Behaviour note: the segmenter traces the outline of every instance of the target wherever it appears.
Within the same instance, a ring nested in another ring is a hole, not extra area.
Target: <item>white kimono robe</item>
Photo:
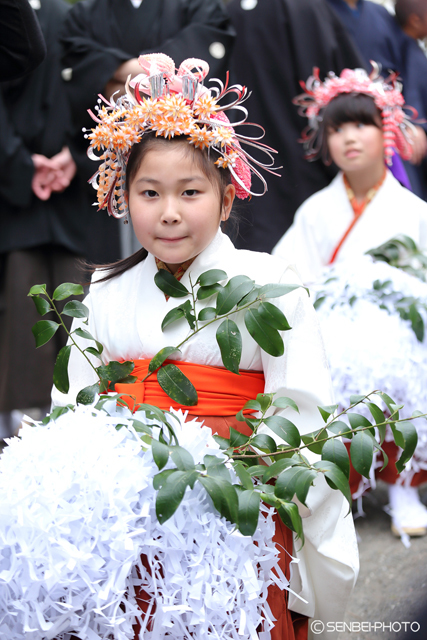
[[[324,267],[328,264],[337,245],[354,218],[354,214],[345,187],[341,171],[329,185],[306,200],[296,212],[293,224],[279,241],[273,250],[273,254],[282,257],[287,263],[295,265],[298,272],[305,283],[317,282]],[[427,204],[401,185],[388,170],[385,181],[358,220],[338,252],[335,262],[358,256],[399,234],[407,234],[422,248],[427,247]]]
[[[358,569],[357,547],[351,514],[347,518],[348,505],[339,492],[331,490],[323,478],[319,478],[310,490],[307,509],[301,506],[306,540],[304,547],[299,552],[300,542],[296,542],[296,554],[301,560],[294,572],[291,586],[308,604],[291,595],[290,608],[305,615],[326,621],[342,621],[346,603],[356,580]],[[188,324],[181,319],[162,332],[161,322],[168,311],[182,303],[182,299],[166,298],[153,282],[157,269],[154,257],[150,253],[145,260],[122,275],[105,283],[93,284],[85,301],[90,310],[89,332],[104,345],[104,361],[151,358],[163,347],[177,345],[189,332]],[[232,316],[242,333],[243,345],[241,369],[263,371],[265,376],[265,391],[292,397],[300,407],[300,414],[287,412],[286,417],[294,422],[301,431],[307,433],[324,425],[316,406],[332,403],[330,376],[324,349],[312,303],[305,290],[299,289],[283,297],[273,300],[286,316],[293,329],[283,333],[285,354],[276,359],[262,351],[246,330],[242,312]],[[223,269],[229,277],[242,274],[249,276],[262,285],[270,282],[299,283],[295,273],[282,261],[267,254],[236,250],[226,235],[219,231],[212,242],[194,261],[180,281],[189,289],[190,274],[193,284],[201,273],[214,268]],[[205,365],[223,366],[215,336],[217,326],[215,322],[183,345],[182,353],[173,358]],[[77,350],[72,349],[69,368],[71,388],[68,396],[53,390],[53,403],[60,406],[75,401],[76,392],[97,380],[95,374]],[[198,303],[201,308],[212,304],[209,299]],[[81,339],[83,347],[93,344]],[[79,326],[82,321],[76,320],[73,327]],[[334,636],[328,633],[328,640]]]

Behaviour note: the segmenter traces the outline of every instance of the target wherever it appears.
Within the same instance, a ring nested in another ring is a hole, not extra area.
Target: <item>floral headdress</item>
[[[110,102],[100,95],[95,115],[90,109],[89,113],[98,126],[85,135],[90,141],[88,156],[95,160],[102,160],[102,164],[90,181],[97,191],[99,209],[106,208],[110,214],[117,218],[126,217],[128,210],[125,194],[125,179],[127,162],[133,145],[140,142],[145,133],[152,132],[169,139],[181,135],[188,136],[188,142],[201,149],[207,148],[218,156],[215,163],[221,168],[229,168],[237,197],[243,199],[251,195],[263,195],[268,187],[257,166],[274,174],[273,149],[258,141],[265,135],[261,126],[246,122],[248,111],[241,105],[249,96],[247,89],[239,85],[228,86],[215,79],[219,86],[208,90],[202,83],[209,70],[209,66],[204,60],[190,59],[183,61],[176,74],[174,61],[163,53],[140,56],[139,60],[143,73],[126,83],[126,94],[115,100],[113,95]],[[257,160],[241,147],[241,142],[264,151],[270,159],[266,165]],[[251,137],[237,134],[235,128],[244,123],[262,129],[261,136]],[[251,173],[255,174],[263,184],[263,193],[256,194],[251,191]],[[243,117],[232,124],[224,112],[231,109],[236,109],[243,113]],[[235,99],[223,106],[219,106],[219,100],[228,94],[235,94]],[[94,152],[102,151],[101,156]]]
[[[403,159],[409,159],[412,154],[412,146],[408,132],[413,126],[403,109],[405,103],[402,94],[401,85],[397,80],[397,74],[392,74],[386,80],[380,75],[378,65],[372,61],[373,70],[369,76],[364,69],[344,69],[338,77],[331,71],[323,83],[320,79],[318,67],[313,69],[313,75],[309,77],[306,83],[300,83],[305,92],[294,98],[293,102],[300,107],[299,114],[308,118],[309,124],[303,132],[302,137],[308,159],[313,159],[317,156],[320,145],[317,140],[323,109],[336,97],[341,94],[360,93],[370,96],[381,113],[384,135],[384,149],[386,162],[390,165],[394,147]],[[405,106],[412,111],[412,116],[417,117],[417,112],[410,107]]]

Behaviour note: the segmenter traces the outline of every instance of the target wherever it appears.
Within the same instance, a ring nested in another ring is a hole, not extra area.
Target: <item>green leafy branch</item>
[[[400,473],[413,454],[417,443],[417,433],[412,423],[398,417],[400,409],[387,394],[377,391],[363,396],[352,396],[350,407],[333,416],[337,406],[318,407],[326,425],[315,432],[301,436],[295,424],[281,416],[266,415],[271,407],[299,411],[293,399],[284,397],[274,398],[273,394],[259,394],[255,400],[250,400],[237,416],[237,420],[244,421],[253,432],[249,437],[230,427],[229,439],[214,436],[226,457],[222,460],[216,456],[206,455],[203,464],[196,465],[188,452],[178,445],[169,443],[164,436],[152,441],[153,457],[160,472],[154,477],[154,486],[158,491],[155,511],[161,524],[171,517],[179,506],[188,487],[193,488],[196,482],[200,482],[211,498],[214,506],[220,515],[236,525],[243,535],[253,535],[257,527],[261,501],[274,507],[285,524],[303,540],[303,530],[297,502],[307,506],[307,495],[317,476],[322,473],[331,488],[342,492],[351,507],[351,497],[349,485],[350,459],[354,467],[362,476],[369,477],[375,448],[382,453],[385,467],[389,461],[382,447],[387,426],[391,429],[395,443],[403,449],[396,466]],[[364,404],[374,418],[372,423],[361,414],[350,412],[355,406]],[[285,442],[278,445],[272,437],[258,431],[263,423]],[[319,455],[321,459],[311,464],[301,452],[306,448]],[[391,416],[387,418],[377,404],[371,401],[372,396],[380,397]],[[350,454],[341,440],[341,436],[351,439]],[[259,412],[260,417],[245,417],[244,410]],[[175,464],[174,468],[165,468],[170,459]],[[413,418],[426,417],[418,411]],[[344,415],[348,418],[348,424],[340,420]],[[375,437],[375,427],[379,433],[379,443]]]
[[[216,332],[216,338],[224,367],[238,375],[242,352],[242,336],[237,324],[230,318],[234,313],[244,313],[244,322],[250,335],[264,351],[276,358],[284,354],[284,343],[280,332],[291,329],[288,320],[280,309],[266,299],[283,296],[297,289],[301,285],[268,284],[261,286],[245,275],[233,276],[224,285],[220,284],[229,277],[223,270],[213,269],[200,275],[193,285],[190,277],[190,291],[167,270],[159,270],[155,276],[155,283],[166,296],[177,298],[189,298],[182,304],[169,311],[161,322],[163,332],[173,323],[182,319],[186,319],[191,333],[177,345],[164,347],[151,360],[145,380],[155,372],[161,388],[175,401],[185,406],[194,406],[198,401],[196,389],[189,379],[172,363],[164,363],[175,353],[179,353],[181,348],[185,343],[211,324],[220,322]],[[196,302],[212,299],[211,305],[198,310]]]
[[[72,346],[76,347],[99,378],[98,382],[80,391],[77,397],[77,402],[83,404],[91,404],[98,393],[114,390],[115,382],[135,382],[136,378],[130,375],[134,367],[134,363],[129,361],[121,363],[112,361],[107,365],[94,366],[88,354],[92,355],[102,361],[103,345],[93,337],[89,331],[80,327],[72,331],[67,328],[62,316],[82,319],[84,324],[88,325],[89,311],[86,305],[77,300],[67,301],[61,313],[58,309],[56,302],[62,301],[73,295],[84,295],[84,288],[80,285],[69,283],[64,283],[57,287],[51,297],[47,292],[45,284],[34,285],[28,294],[33,300],[39,315],[43,316],[50,312],[54,313],[59,321],[41,320],[32,327],[37,349],[50,341],[60,327],[64,329],[70,342],[59,351],[54,368],[53,383],[58,390],[65,394],[69,391],[68,365]],[[81,349],[74,336],[95,342],[95,346],[91,346]]]

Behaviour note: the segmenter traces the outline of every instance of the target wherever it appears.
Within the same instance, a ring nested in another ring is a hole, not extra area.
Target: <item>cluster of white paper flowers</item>
[[[0,638],[6,640],[69,639],[73,631],[81,640],[134,639],[133,625],[137,617],[144,628],[148,618],[142,618],[134,596],[136,587],[143,585],[149,610],[155,611],[150,628],[143,631],[144,640],[230,638],[254,640],[258,636],[255,630],[263,619],[268,630],[271,625],[271,614],[266,603],[268,585],[274,581],[286,589],[287,581],[276,566],[278,553],[272,541],[274,526],[271,510],[264,507],[255,537],[244,537],[228,522],[218,516],[204,490],[197,482],[193,490],[187,489],[182,503],[172,518],[161,526],[156,519],[153,477],[158,471],[148,446],[145,450],[127,418],[80,406],[47,425],[24,426],[19,437],[11,439],[0,460]],[[181,445],[191,452],[196,463],[202,462],[205,455],[222,455],[208,428],[194,421],[185,423],[181,411],[173,425]]]
[[[340,263],[325,273],[326,283],[321,286],[321,295],[326,297],[317,309],[330,364],[336,402],[343,406],[348,406],[350,394],[365,394],[376,389],[386,392],[398,405],[403,404],[402,416],[410,417],[416,409],[427,413],[427,337],[421,343],[417,338],[408,320],[403,320],[397,310],[398,300],[405,296],[418,299],[427,305],[427,284],[401,270],[382,262],[374,262],[368,255]],[[419,443],[411,465],[413,469],[427,468],[427,423],[425,419],[413,421],[418,430]],[[383,289],[385,296],[378,295],[373,287],[376,281],[387,284]],[[427,329],[427,315],[421,304],[417,306]]]

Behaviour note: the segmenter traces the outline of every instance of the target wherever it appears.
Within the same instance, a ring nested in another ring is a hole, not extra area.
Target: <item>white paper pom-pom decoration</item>
[[[155,515],[155,496],[151,480],[158,471],[149,448],[145,451],[127,418],[80,406],[46,425],[24,426],[19,437],[11,439],[0,460],[0,639],[19,640],[69,639],[72,632],[82,640],[123,640],[135,637],[132,627],[137,617],[144,626],[133,592],[142,582],[150,610],[155,609],[154,626],[141,634],[144,640],[179,639],[257,639],[256,629],[264,619],[267,631],[271,625],[271,614],[266,602],[268,585],[275,580],[285,589],[288,583],[277,567],[278,551],[272,541],[274,526],[271,509],[264,506],[257,532],[253,537],[244,537],[228,522],[218,516],[203,488],[197,482],[193,490],[187,489],[182,503],[170,520],[160,526]],[[175,412],[179,420],[172,423],[181,445],[191,452],[196,463],[202,462],[205,455],[222,455],[208,428],[195,421],[185,423],[183,413]],[[150,570],[140,561],[141,553],[146,556]]]
[[[387,393],[398,405],[403,404],[402,416],[410,417],[416,409],[427,413],[427,338],[420,342],[412,329],[409,321],[402,319],[396,309],[398,299],[404,296],[416,298],[427,305],[427,284],[401,270],[382,262],[374,262],[368,255],[340,263],[325,272],[326,284],[321,285],[321,295],[326,297],[317,310],[330,364],[336,402],[347,407],[351,394],[364,394],[377,389]],[[407,470],[402,475],[427,467],[427,422],[423,419],[413,421],[418,433],[419,443],[413,459],[407,466]],[[381,298],[375,294],[374,285],[376,281],[380,283],[390,282],[384,290],[388,295]],[[427,328],[427,315],[420,304],[420,311]]]

